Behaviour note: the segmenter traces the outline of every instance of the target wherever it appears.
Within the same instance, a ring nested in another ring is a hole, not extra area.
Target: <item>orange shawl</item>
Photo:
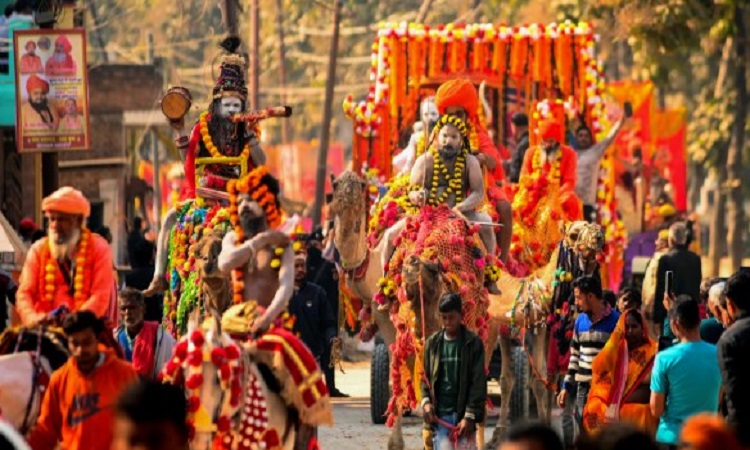
[[[583,425],[588,433],[596,433],[606,424],[614,422],[626,422],[653,436],[659,421],[652,416],[649,404],[624,403],[627,399],[651,372],[658,347],[656,342],[649,337],[645,322],[643,326],[646,344],[629,353],[625,336],[625,320],[628,315],[624,312],[605,346],[593,362],[592,367],[593,376],[588,399],[583,412]]]

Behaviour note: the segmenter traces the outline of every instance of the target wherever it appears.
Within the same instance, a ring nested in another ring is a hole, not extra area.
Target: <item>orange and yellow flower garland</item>
[[[199,122],[199,130],[201,134],[202,140],[207,150],[213,158],[221,158],[226,156],[221,153],[212,141],[208,127],[208,122],[211,117],[208,112],[204,112],[200,115]],[[250,152],[249,143],[246,143],[239,157],[247,160],[250,156]],[[253,128],[257,138],[260,139],[260,131],[258,127]]]
[[[89,229],[83,228],[75,257],[75,273],[73,281],[74,287],[74,293],[73,295],[74,305],[69,305],[74,309],[78,309],[86,300],[88,296],[87,288],[90,288],[91,276],[90,258],[91,254],[89,245],[91,233]],[[51,253],[49,242],[42,255],[42,267],[44,267],[44,301],[48,304],[50,310],[54,301],[56,286],[56,275],[58,267]]]

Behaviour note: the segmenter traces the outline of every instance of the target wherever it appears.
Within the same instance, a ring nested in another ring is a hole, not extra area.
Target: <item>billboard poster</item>
[[[88,150],[90,146],[88,87],[86,57],[86,39],[84,30],[35,29],[31,30],[19,30],[14,33],[14,53],[16,73],[16,115],[17,147],[20,152],[40,152],[70,150]]]

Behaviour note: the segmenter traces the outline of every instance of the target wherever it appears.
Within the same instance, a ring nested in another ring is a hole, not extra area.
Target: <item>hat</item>
[[[51,211],[74,215],[81,215],[87,218],[90,214],[90,203],[80,191],[71,187],[66,186],[60,188],[42,201],[42,212],[51,212]]]
[[[434,100],[440,114],[445,114],[447,109],[451,107],[460,107],[464,109],[469,119],[475,120],[477,115],[479,104],[478,94],[473,84],[469,81],[465,79],[455,79],[443,83],[437,90]]]
[[[556,119],[551,118],[545,120],[539,125],[539,129],[540,137],[545,141],[551,140],[553,139],[561,143],[563,139],[563,127]]]
[[[229,37],[220,44],[223,49],[227,51],[227,54],[223,55],[220,67],[220,73],[213,91],[213,99],[231,96],[241,98],[243,101],[247,99],[248,92],[244,77],[245,67],[245,61],[243,57],[236,53],[236,51],[240,44],[239,38],[233,37]]]
[[[26,89],[29,94],[34,90],[41,89],[45,93],[49,93],[50,87],[49,83],[46,80],[34,74],[28,78],[26,85]]]
[[[528,116],[523,112],[517,112],[512,116],[511,120],[512,124],[518,127],[528,127],[529,123]]]
[[[36,49],[37,45],[33,40],[28,40],[24,47],[27,51],[30,45],[33,46],[34,49]]]

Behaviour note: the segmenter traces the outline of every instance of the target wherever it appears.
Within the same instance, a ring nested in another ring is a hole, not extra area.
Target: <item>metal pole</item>
[[[158,233],[161,225],[161,195],[160,162],[158,144],[158,136],[155,127],[151,127],[151,151],[153,162],[153,170],[154,174],[153,185],[153,213],[155,222],[154,226],[156,233]]]
[[[327,163],[327,158],[330,136],[330,129],[332,117],[332,108],[336,78],[336,62],[338,49],[341,14],[342,0],[334,0],[334,11],[332,40],[330,49],[325,96],[323,119],[317,165],[315,201],[313,208],[313,222],[314,226],[320,225],[321,221],[324,194]]]
[[[260,57],[259,50],[260,46],[259,37],[259,30],[260,26],[259,21],[260,11],[259,0],[252,0],[251,5],[251,28],[250,51],[250,106],[253,111],[259,109],[259,81],[260,71],[259,67]]]
[[[284,39],[285,35],[283,21],[283,0],[276,0],[276,21],[278,44],[279,78],[281,89],[280,101],[282,105],[286,105],[287,97],[286,91],[287,85],[285,55],[285,44]],[[282,144],[288,144],[291,137],[290,121],[284,120],[281,124]]]

